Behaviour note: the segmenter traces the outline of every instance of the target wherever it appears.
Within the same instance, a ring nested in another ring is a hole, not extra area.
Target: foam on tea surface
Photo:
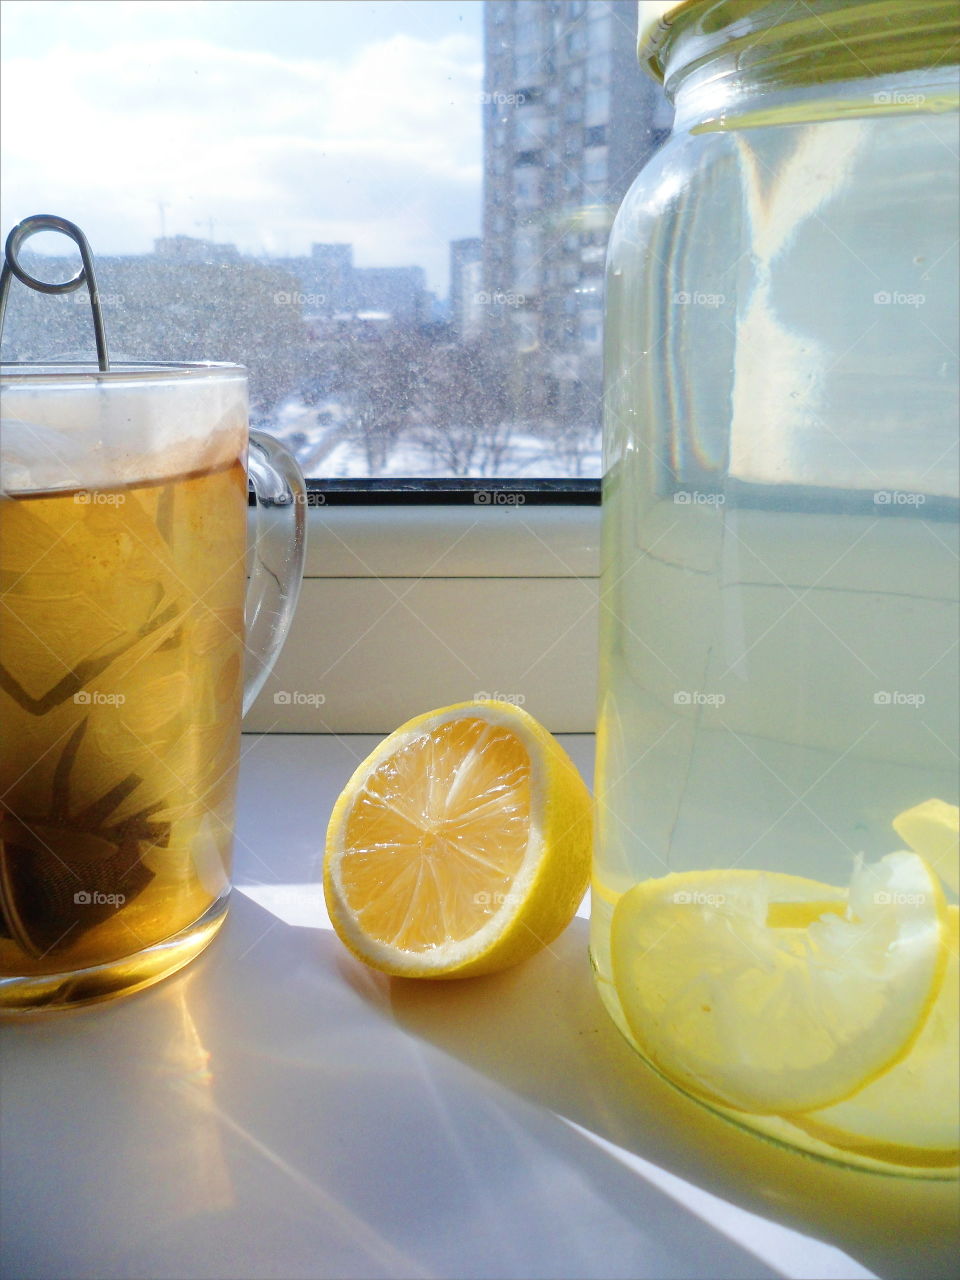
[[[56,491],[114,489],[218,469],[243,456],[247,429],[247,398],[244,372],[227,368],[215,377],[204,367],[198,372],[185,367],[162,370],[145,366],[117,367],[106,375],[99,375],[94,367],[32,366],[27,374],[0,386],[0,491],[9,494]]]

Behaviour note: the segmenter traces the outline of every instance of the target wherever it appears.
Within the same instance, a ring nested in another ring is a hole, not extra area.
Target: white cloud
[[[307,252],[310,242],[336,239],[354,242],[360,265],[419,263],[437,284],[444,275],[449,239],[478,232],[481,168],[479,93],[483,61],[478,42],[461,34],[431,40],[397,35],[362,46],[351,59],[293,58],[183,38],[121,43],[90,51],[62,47],[6,61],[3,78],[4,226],[37,211],[61,212],[79,222],[99,252],[143,252],[159,232],[161,200],[167,233],[214,234],[248,251]]]

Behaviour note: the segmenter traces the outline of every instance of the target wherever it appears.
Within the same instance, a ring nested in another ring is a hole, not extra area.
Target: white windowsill
[[[829,1280],[950,1274],[952,1189],[849,1174],[741,1133],[654,1077],[624,1041],[602,1008],[587,960],[586,904],[559,938],[530,960],[503,973],[456,982],[391,981],[352,958],[330,928],[317,875],[324,829],[338,792],[375,739],[245,737],[240,778],[233,901],[224,929],[205,954],[179,974],[137,997],[5,1029],[4,1248],[10,1274],[38,1276],[342,1277],[489,1276],[700,1277],[704,1280],[816,1276]],[[563,743],[589,781],[593,740],[573,737]]]

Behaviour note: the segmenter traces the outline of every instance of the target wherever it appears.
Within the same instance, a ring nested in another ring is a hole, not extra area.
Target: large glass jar
[[[590,948],[601,994],[614,1020],[652,1067],[685,1092],[744,1126],[829,1160],[917,1177],[956,1176],[958,1115],[957,1014],[958,162],[957,7],[953,0],[813,0],[801,5],[744,0],[686,0],[641,32],[641,54],[676,106],[675,131],[628,192],[612,232],[607,264],[602,657],[597,779],[599,821]]]

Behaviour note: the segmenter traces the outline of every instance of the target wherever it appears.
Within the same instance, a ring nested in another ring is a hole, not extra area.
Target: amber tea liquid
[[[0,1008],[73,1003],[144,985],[193,958],[223,921],[228,887],[241,711],[247,484],[240,460],[214,469],[121,488],[0,495]]]

